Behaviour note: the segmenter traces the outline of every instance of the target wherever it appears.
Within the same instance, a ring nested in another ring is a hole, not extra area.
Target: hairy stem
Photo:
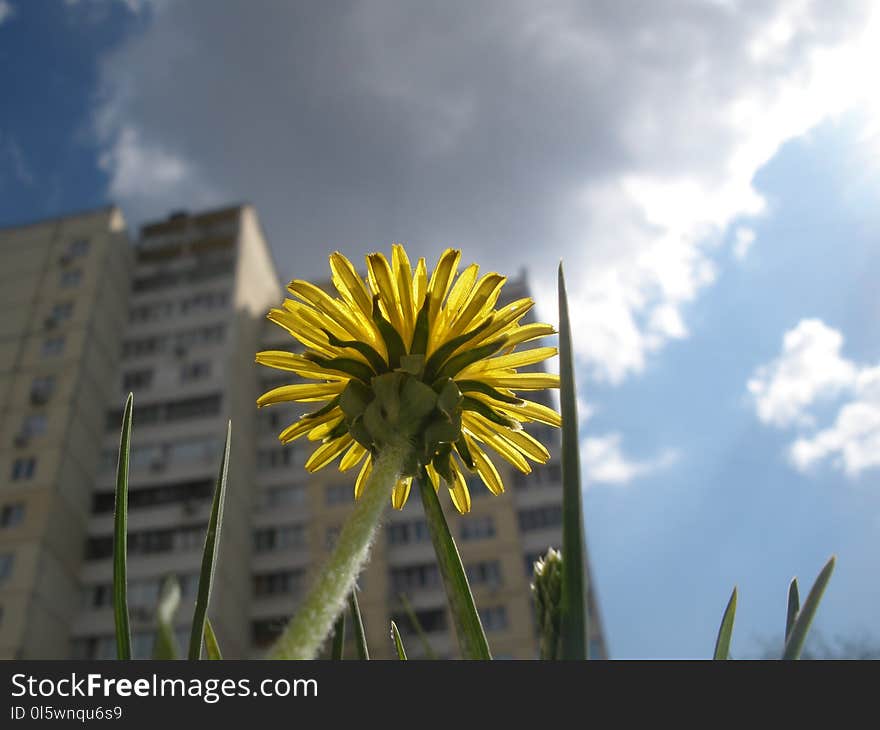
[[[268,659],[314,659],[333,627],[334,622],[344,607],[347,599],[366,560],[383,511],[398,479],[408,450],[406,446],[388,445],[374,459],[372,471],[362,494],[340,533],[335,547],[328,560],[318,573],[315,581],[296,614],[268,653]]]

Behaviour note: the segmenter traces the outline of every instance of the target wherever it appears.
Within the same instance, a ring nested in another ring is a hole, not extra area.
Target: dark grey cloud
[[[249,200],[257,206],[284,278],[321,274],[332,248],[356,257],[402,240],[414,254],[433,258],[447,244],[465,248],[465,258],[511,273],[527,265],[542,297],[550,290],[557,260],[566,259],[581,332],[581,355],[596,375],[616,380],[643,368],[648,353],[687,331],[681,309],[714,277],[710,248],[736,216],[759,213],[762,203],[749,185],[754,172],[784,140],[802,132],[853,96],[830,93],[829,68],[850,68],[847,54],[866,22],[867,2],[443,2],[215,2],[148,2],[146,27],[104,60],[96,126],[104,146],[110,193],[136,222],[177,208]]]

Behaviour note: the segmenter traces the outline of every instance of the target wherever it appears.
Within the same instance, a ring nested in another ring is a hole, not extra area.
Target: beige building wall
[[[96,474],[98,453],[94,445],[102,430],[108,387],[116,371],[122,322],[120,314],[126,309],[130,253],[124,221],[119,210],[113,207],[0,231],[0,254],[4,264],[0,278],[0,305],[5,313],[0,326],[0,611],[0,658],[51,658],[66,655],[70,626],[79,602],[78,573],[82,559],[92,486]]]
[[[118,415],[127,390],[135,393],[129,508],[129,600],[132,618],[133,649],[136,656],[149,656],[155,631],[155,606],[160,586],[167,576],[177,576],[184,593],[175,626],[179,651],[186,652],[207,523],[228,420],[232,420],[232,441],[220,552],[209,614],[227,657],[245,656],[249,646],[251,511],[254,451],[253,425],[257,388],[253,362],[263,315],[278,294],[274,265],[256,216],[251,206],[237,206],[199,214],[174,214],[166,220],[144,226],[138,243],[121,369],[115,378],[115,393],[103,441],[105,456],[89,528],[90,550],[81,575],[83,606],[75,622],[74,656],[103,658],[113,654],[112,604],[110,600],[113,468],[119,428]]]

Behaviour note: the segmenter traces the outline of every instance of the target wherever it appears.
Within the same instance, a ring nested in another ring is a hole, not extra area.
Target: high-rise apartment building
[[[0,230],[0,295],[3,313],[0,317],[0,658],[56,657],[66,655],[70,629],[78,608],[80,578],[94,481],[96,476],[107,401],[116,373],[129,291],[129,244],[120,210],[112,207],[44,222]]]
[[[0,656],[109,658],[115,656],[111,579],[115,471],[123,401],[130,390],[135,395],[129,493],[128,592],[135,657],[149,657],[155,633],[155,607],[164,579],[175,575],[183,592],[175,630],[180,650],[186,649],[204,538],[228,419],[232,421],[232,449],[219,563],[209,614],[226,657],[259,657],[295,610],[353,506],[353,472],[342,474],[332,466],[310,475],[302,467],[315,443],[278,444],[277,433],[304,412],[294,403],[255,409],[257,395],[291,379],[288,374],[254,364],[254,353],[261,349],[296,350],[297,341],[264,317],[269,308],[280,305],[285,294],[253,208],[238,206],[195,215],[181,213],[143,227],[136,243],[128,243],[121,216],[115,209],[0,232],[7,308],[16,314],[0,330],[0,425],[0,601]],[[550,546],[561,547],[561,493],[558,432],[541,426],[536,434],[551,450],[552,460],[525,477],[496,459],[508,492],[495,498],[477,478],[471,479],[472,512],[458,516],[441,490],[441,498],[467,570],[490,644],[497,657],[531,658],[537,654],[529,584],[534,560]],[[360,604],[373,657],[393,657],[388,621],[393,617],[403,632],[410,656],[456,657],[458,651],[418,494],[415,489],[403,511],[389,509],[360,584]],[[592,605],[591,654],[606,656],[598,614]],[[505,301],[529,295],[523,276],[505,286]],[[55,386],[49,397],[32,396],[48,383]],[[427,645],[415,634],[412,615],[423,630]]]
[[[274,264],[253,208],[245,205],[198,215],[174,214],[168,220],[145,226],[134,249],[127,322],[121,345],[121,360],[102,437],[102,459],[94,493],[81,578],[81,610],[72,628],[74,657],[113,657],[115,653],[111,582],[115,472],[123,402],[128,391],[135,393],[129,485],[128,591],[134,656],[149,657],[155,632],[154,613],[162,582],[172,574],[180,581],[182,598],[176,630],[178,647],[185,652],[211,503],[228,421],[234,423],[220,554],[222,569],[216,573],[210,616],[228,657],[245,656],[249,650],[247,631],[250,602],[251,503],[253,478],[256,381],[253,359],[266,310],[280,296]]]

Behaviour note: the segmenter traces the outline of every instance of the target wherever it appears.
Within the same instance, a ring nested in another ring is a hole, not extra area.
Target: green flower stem
[[[444,581],[448,601],[463,658],[488,660],[492,658],[488,645],[460,557],[433,486],[428,479],[418,479],[426,520],[438,562],[439,569]]]
[[[327,562],[318,573],[315,581],[297,612],[268,654],[268,659],[314,659],[331,630],[345,603],[366,560],[383,511],[388,503],[409,452],[409,445],[388,444],[373,459],[373,467],[362,494],[339,536],[335,547]]]

